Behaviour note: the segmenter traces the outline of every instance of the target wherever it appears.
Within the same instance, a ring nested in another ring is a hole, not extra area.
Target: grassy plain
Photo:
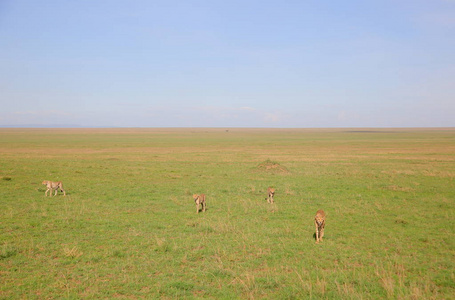
[[[455,295],[455,129],[141,129],[0,129],[0,299],[158,298],[269,299],[448,299]],[[324,242],[315,244],[313,218],[317,209],[324,209],[328,215]],[[63,181],[68,196],[44,197],[43,180]],[[197,214],[191,194],[203,192],[207,195],[207,212]],[[268,204],[265,199],[267,186],[276,187],[275,204]]]

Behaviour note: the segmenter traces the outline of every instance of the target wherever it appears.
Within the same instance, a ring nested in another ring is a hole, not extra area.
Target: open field
[[[156,298],[269,299],[453,299],[455,289],[455,129],[109,129],[0,129],[0,299]],[[315,244],[313,218],[318,208],[327,212],[327,224],[323,243]],[[67,196],[45,197],[42,180],[63,181]],[[192,193],[205,193],[207,197],[207,212],[197,214]],[[276,187],[275,205],[265,201],[267,186]]]

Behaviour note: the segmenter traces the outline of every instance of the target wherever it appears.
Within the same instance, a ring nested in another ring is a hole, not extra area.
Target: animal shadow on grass
[[[201,207],[198,212],[199,213],[200,212],[204,212],[202,207]],[[206,207],[205,210],[206,211],[210,210]]]
[[[312,235],[313,239],[316,240],[316,234],[315,231]],[[327,237],[324,236],[324,241],[327,240]],[[330,241],[330,236],[329,239]]]
[[[45,193],[46,189],[47,188],[37,188],[36,190],[41,193]],[[56,196],[52,195],[52,197],[57,197],[61,195],[62,196],[64,195],[60,193],[56,193],[58,194]],[[66,196],[70,195],[73,193],[65,191],[66,192]]]

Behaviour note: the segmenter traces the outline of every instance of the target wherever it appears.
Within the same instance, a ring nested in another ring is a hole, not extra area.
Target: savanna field
[[[455,292],[455,129],[189,129],[0,129],[0,299],[7,299],[182,299],[454,299]],[[315,244],[314,215],[319,208],[327,213],[324,241]],[[45,198],[43,180],[62,181],[67,194]],[[207,194],[207,211],[198,213],[192,196],[195,192]],[[276,188],[274,205],[266,202],[266,191],[269,186]]]

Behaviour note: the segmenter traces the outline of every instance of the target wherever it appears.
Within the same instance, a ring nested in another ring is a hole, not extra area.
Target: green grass
[[[279,299],[449,299],[455,294],[455,129],[354,130],[302,129],[107,129],[0,129],[0,299],[85,298],[195,298],[230,299],[260,298]],[[324,242],[315,244],[313,218],[319,208],[328,213]],[[44,197],[43,180],[62,181],[68,196]],[[207,197],[207,212],[197,214],[192,193],[205,193]],[[267,186],[276,187],[275,204],[268,204],[265,199]]]

